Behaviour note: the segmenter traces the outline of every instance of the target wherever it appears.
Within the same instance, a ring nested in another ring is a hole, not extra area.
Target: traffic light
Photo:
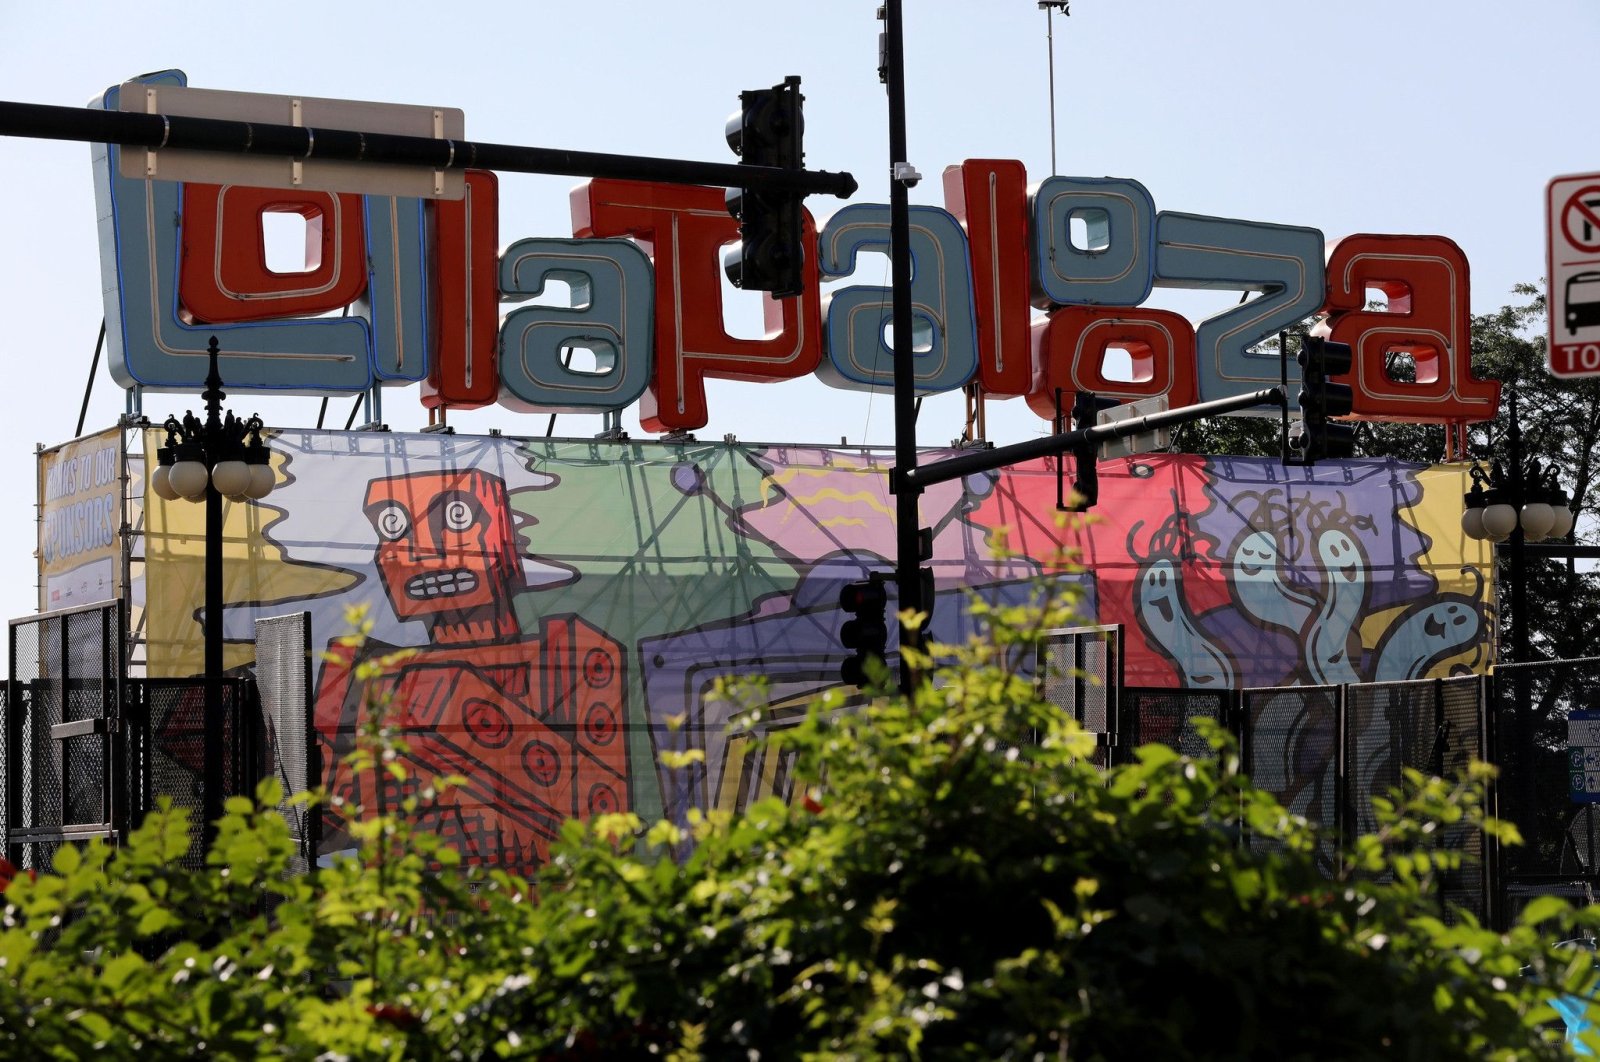
[[[1073,489],[1080,500],[1072,507],[1074,511],[1086,511],[1098,502],[1098,478],[1097,474],[1098,444],[1083,442],[1073,448],[1075,471]],[[1098,415],[1101,410],[1114,407],[1120,404],[1117,399],[1099,397],[1091,392],[1076,392],[1072,410],[1073,428],[1078,431],[1094,427],[1098,421]]]
[[[842,587],[839,598],[840,608],[852,617],[841,624],[840,635],[841,644],[853,654],[845,660],[840,670],[841,680],[848,685],[865,686],[867,681],[867,659],[875,657],[881,661],[886,655],[888,632],[886,616],[887,593],[883,573],[872,573],[868,579],[849,582]]]
[[[1349,415],[1353,407],[1353,388],[1347,384],[1330,382],[1330,377],[1349,374],[1353,361],[1352,349],[1348,344],[1332,342],[1317,336],[1306,336],[1297,357],[1302,379],[1298,400],[1303,416],[1300,432],[1290,437],[1290,445],[1300,451],[1303,464],[1310,465],[1320,458],[1347,458],[1353,456],[1355,428],[1352,424],[1333,421],[1329,418]]]
[[[803,287],[802,193],[730,187],[725,197],[728,210],[740,223],[741,244],[725,259],[725,270],[731,282],[742,289],[767,291],[779,297],[800,295]],[[741,92],[741,109],[728,120],[725,137],[743,165],[803,169],[803,119],[799,77],[791,76],[777,87]]]

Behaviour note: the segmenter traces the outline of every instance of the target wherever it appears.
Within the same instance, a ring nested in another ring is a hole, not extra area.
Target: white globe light
[[[250,475],[249,466],[241,460],[234,459],[218,462],[212,470],[211,481],[220,494],[231,497],[242,496],[250,484]]]
[[[1571,532],[1575,518],[1573,512],[1567,507],[1558,505],[1553,507],[1554,522],[1550,531],[1550,536],[1556,538],[1564,538]]]
[[[183,460],[174,464],[169,471],[169,484],[178,495],[189,500],[196,500],[204,495],[208,482],[208,474],[203,463],[192,460]]]
[[[169,501],[175,500],[180,496],[170,483],[170,466],[158,466],[152,475],[150,484],[152,492],[159,498]]]
[[[1483,526],[1489,541],[1500,542],[1509,538],[1517,523],[1517,512],[1510,504],[1498,503],[1485,507],[1483,518]]]
[[[1523,506],[1520,519],[1526,541],[1535,542],[1543,540],[1550,533],[1555,521],[1554,508],[1545,502],[1531,502]]]
[[[1484,509],[1479,507],[1465,509],[1461,519],[1462,530],[1469,538],[1480,541],[1484,540],[1487,536],[1484,528],[1483,517]]]
[[[275,484],[275,476],[269,464],[250,464],[250,484],[244,493],[248,497],[252,499],[263,499],[271,492]]]

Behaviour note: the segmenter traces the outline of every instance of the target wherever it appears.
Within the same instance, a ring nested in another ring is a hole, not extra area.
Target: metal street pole
[[[1507,434],[1511,503],[1518,515],[1508,542],[1510,562],[1512,665],[1526,665],[1529,661],[1529,636],[1525,586],[1526,564],[1526,539],[1522,524],[1521,512],[1525,502],[1522,443],[1517,392],[1514,387],[1509,391],[1510,423]],[[1527,670],[1525,666],[1512,668],[1520,744],[1517,753],[1521,765],[1523,810],[1530,817],[1537,805],[1537,789],[1533,766],[1535,742],[1535,715],[1531,701]],[[1532,827],[1531,819],[1524,822],[1525,827]]]
[[[203,640],[201,806],[203,844],[208,851],[216,839],[216,821],[221,818],[230,783],[241,786],[246,782],[247,722],[239,710],[241,703],[224,685],[223,498],[239,503],[266,498],[274,484],[270,454],[261,438],[264,426],[258,416],[242,419],[222,410],[223,393],[216,336],[212,336],[208,348],[209,365],[202,396],[206,417],[202,420],[189,410],[182,419],[166,418],[167,444],[157,450],[157,465],[149,477],[149,492],[166,503],[182,499],[204,504],[202,636]]]
[[[204,758],[202,812],[204,822],[203,847],[209,853],[216,838],[217,822],[223,814],[225,731],[229,715],[223,705],[222,683],[223,661],[223,539],[222,496],[208,474],[219,459],[216,448],[223,436],[221,402],[224,396],[218,363],[219,351],[214,338],[208,350],[209,370],[202,395],[207,409],[204,429],[207,475],[205,503],[205,526],[203,655],[205,708],[202,721]],[[235,726],[234,740],[241,738]]]
[[[951,457],[912,469],[907,474],[914,487],[920,490],[937,484],[1019,463],[1026,460],[1068,452],[1080,445],[1096,446],[1111,439],[1128,437],[1167,427],[1263,405],[1283,405],[1286,401],[1284,389],[1275,387],[1090,427]]]
[[[893,402],[895,426],[895,465],[890,484],[896,496],[896,578],[899,610],[919,612],[933,604],[922,600],[919,499],[922,490],[909,476],[917,464],[915,377],[909,236],[909,190],[910,170],[907,157],[903,38],[900,0],[885,0],[885,51],[889,120],[890,160],[890,217],[893,352]],[[903,649],[922,647],[922,627],[900,622],[900,679],[902,689],[909,694],[914,676]]]
[[[1519,516],[1509,538],[1509,551],[1511,563],[1510,579],[1512,600],[1511,617],[1513,652],[1513,663],[1527,663],[1530,659],[1530,636],[1526,603],[1526,540],[1520,516],[1521,508],[1526,503],[1522,445],[1517,392],[1513,387],[1509,392],[1510,422],[1507,438],[1510,467],[1509,482],[1513,506],[1518,510]]]
[[[490,169],[499,171],[744,187],[765,191],[852,196],[858,185],[851,174],[623,155],[335,129],[316,128],[174,115],[147,114],[0,101],[0,135],[114,144],[160,150],[196,150],[275,157],[409,165],[438,170]]]

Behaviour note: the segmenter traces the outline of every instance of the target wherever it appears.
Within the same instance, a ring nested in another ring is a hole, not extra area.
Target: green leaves
[[[1546,946],[1600,921],[1557,900],[1534,900],[1512,932],[1497,935],[1439,904],[1440,885],[1464,859],[1449,840],[1480,826],[1510,843],[1515,833],[1484,818],[1484,770],[1453,781],[1412,773],[1374,808],[1377,829],[1341,854],[1335,879],[1318,869],[1327,839],[1244,778],[1227,734],[1207,729],[1217,755],[1199,760],[1156,745],[1109,772],[1093,766],[1094,740],[1043,698],[1020,663],[1064,613],[1052,602],[1039,610],[993,613],[1005,625],[928,658],[952,661],[905,698],[888,689],[852,712],[828,697],[765,754],[782,757],[792,796],[650,824],[629,813],[568,822],[537,880],[455,869],[460,856],[415,824],[457,779],[416,787],[390,816],[340,809],[357,849],[309,877],[288,874],[292,846],[274,783],[227,803],[206,868],[183,869],[191,831],[184,811],[162,804],[120,849],[62,847],[49,873],[12,884],[0,930],[0,1048],[13,1057],[479,1058],[484,1057],[1121,1057],[1559,1057],[1560,1045],[1540,1031],[1558,994],[1584,1000],[1595,984],[1594,955]],[[409,782],[379,699],[357,759]],[[766,694],[747,690],[745,725],[760,738]],[[700,761],[683,754],[660,765],[674,771]]]

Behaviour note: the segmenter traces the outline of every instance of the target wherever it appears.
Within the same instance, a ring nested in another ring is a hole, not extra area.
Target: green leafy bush
[[[1331,881],[1315,869],[1316,832],[1250,785],[1225,734],[1212,734],[1217,756],[1194,760],[1157,745],[1109,772],[1091,765],[1092,741],[1042,699],[1020,663],[1062,615],[1050,608],[994,613],[986,640],[944,650],[910,699],[882,688],[863,709],[825,698],[801,726],[774,739],[796,755],[797,799],[648,825],[627,814],[568,824],[549,867],[531,884],[498,872],[470,880],[433,836],[407,825],[433,794],[425,788],[394,809],[343,809],[360,853],[306,878],[285,873],[292,847],[271,783],[252,800],[230,799],[205,872],[178,869],[189,840],[183,813],[163,805],[121,849],[62,847],[52,872],[11,884],[0,932],[0,1052],[12,1057],[539,1058],[669,1057],[1272,1058],[1560,1058],[1549,996],[1589,989],[1592,958],[1546,946],[1584,926],[1587,915],[1541,900],[1508,935],[1443,916],[1436,885],[1460,857],[1434,840],[1465,822],[1515,837],[1482,815],[1486,768],[1454,782],[1411,774]],[[360,766],[401,776],[398,742],[376,709]],[[752,694],[744,725],[761,729],[760,697]]]

